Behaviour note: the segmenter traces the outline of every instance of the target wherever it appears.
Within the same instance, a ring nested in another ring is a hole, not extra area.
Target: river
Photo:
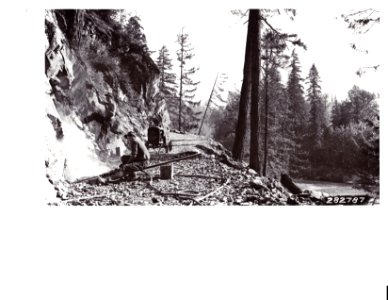
[[[303,190],[310,190],[327,193],[332,196],[337,195],[364,195],[368,193],[361,189],[357,189],[353,188],[351,183],[345,183],[329,182],[323,181],[301,180],[295,180],[298,186]]]

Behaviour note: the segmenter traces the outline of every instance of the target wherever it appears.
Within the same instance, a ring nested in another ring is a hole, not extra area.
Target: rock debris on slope
[[[221,156],[217,156],[213,154],[208,155],[204,153],[199,158],[184,160],[173,163],[174,175],[172,180],[161,180],[159,176],[159,168],[149,169],[139,180],[126,182],[112,183],[101,185],[89,184],[85,182],[68,184],[58,189],[58,193],[63,199],[50,203],[50,205],[184,205],[188,206],[195,205],[207,206],[220,205],[238,205],[242,206],[259,205],[315,204],[319,204],[319,199],[312,200],[311,198],[293,196],[284,189],[278,181],[258,176],[255,171],[246,167],[236,168],[224,163],[225,159]],[[151,161],[152,165],[159,162]]]

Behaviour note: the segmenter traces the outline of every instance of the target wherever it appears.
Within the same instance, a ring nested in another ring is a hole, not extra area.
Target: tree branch
[[[271,30],[273,30],[276,34],[281,35],[281,33],[277,30],[273,28],[273,26],[269,23],[265,17],[261,16],[261,20],[263,20]]]

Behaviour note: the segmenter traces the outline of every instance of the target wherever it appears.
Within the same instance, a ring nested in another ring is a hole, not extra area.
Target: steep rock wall
[[[122,154],[124,149],[121,133],[133,130],[146,139],[146,130],[151,122],[161,124],[168,128],[170,123],[165,102],[157,89],[159,71],[147,52],[135,20],[127,24],[125,31],[121,24],[114,20],[110,11],[66,10],[48,10],[45,16],[45,32],[47,39],[45,55],[46,93],[45,97],[47,129],[46,136],[47,149],[46,164],[48,177],[54,182],[64,180],[71,181],[80,177],[98,174],[112,167],[112,159],[118,146]],[[126,39],[120,45],[119,39]]]

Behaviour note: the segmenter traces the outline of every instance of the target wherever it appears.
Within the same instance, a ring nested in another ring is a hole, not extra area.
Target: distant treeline
[[[266,175],[278,177],[282,173],[287,173],[296,178],[345,182],[351,180],[366,189],[377,191],[379,180],[379,112],[375,95],[355,86],[348,92],[348,97],[342,101],[335,99],[328,100],[327,95],[321,93],[320,80],[317,68],[313,65],[310,70],[307,80],[307,89],[306,94],[303,89],[299,63],[297,54],[293,53],[289,67],[290,71],[287,85],[282,84],[280,74],[277,66],[268,62],[260,86],[262,90],[259,106],[259,151]],[[228,104],[225,108],[212,111],[213,132],[214,138],[221,142],[231,150],[235,139],[235,133],[240,95],[239,91],[229,93]],[[245,148],[249,150],[250,137],[248,133],[244,143]],[[245,152],[244,159],[248,161],[250,154]],[[267,145],[265,145],[265,135],[267,135]],[[268,108],[264,109],[267,102]]]
[[[256,9],[235,12],[242,18],[248,18],[246,46],[241,90],[229,93],[229,102],[225,108],[212,110],[212,122],[207,122],[208,128],[212,128],[213,136],[224,144],[231,150],[234,159],[248,161],[250,167],[260,175],[277,177],[284,172],[295,178],[336,181],[351,181],[365,189],[378,193],[379,181],[379,113],[375,95],[355,86],[348,92],[348,97],[342,101],[328,98],[321,90],[319,72],[313,63],[306,79],[302,79],[299,59],[295,48],[307,50],[307,46],[298,38],[297,34],[282,32],[272,26],[268,20],[275,14],[282,14],[281,10],[276,11]],[[360,26],[365,28],[363,12],[359,12],[360,18],[352,21],[345,18],[351,23],[362,21]],[[284,85],[280,73],[280,69],[287,70],[288,74],[287,81]],[[296,15],[296,10],[286,10],[282,13]],[[287,54],[290,46],[293,50],[291,55]],[[306,92],[303,84],[307,86]]]

